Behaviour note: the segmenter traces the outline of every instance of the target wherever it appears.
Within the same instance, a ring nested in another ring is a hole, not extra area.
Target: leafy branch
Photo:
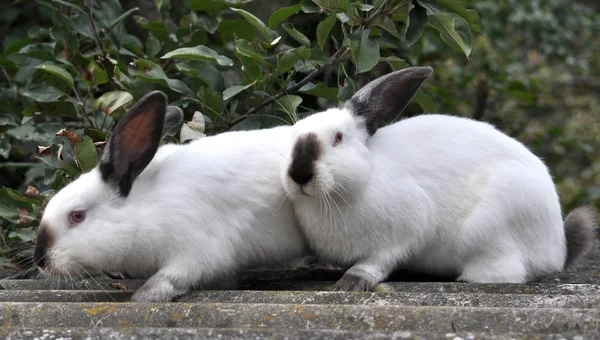
[[[321,66],[315,69],[304,78],[293,86],[283,90],[256,106],[246,112],[246,117],[254,114],[265,107],[276,102],[280,98],[286,95],[297,93],[302,87],[321,74],[325,69],[325,67]],[[360,24],[360,30],[363,30],[371,24],[380,15],[384,13],[384,9],[390,0],[384,0],[378,8],[364,21]],[[339,63],[349,48],[343,44],[331,57],[332,65]]]

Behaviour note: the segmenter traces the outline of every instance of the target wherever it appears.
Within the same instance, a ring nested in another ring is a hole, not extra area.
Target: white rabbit
[[[325,261],[350,268],[336,285],[336,289],[353,291],[370,290],[398,268],[457,278],[468,282],[524,282],[545,274],[560,271],[567,264],[571,264],[591,243],[596,222],[592,210],[578,208],[569,214],[563,224],[559,199],[551,177],[544,163],[520,143],[485,123],[444,115],[422,115],[385,126],[401,112],[433,69],[429,67],[416,67],[395,72],[374,80],[359,91],[340,109],[334,108],[305,118],[294,125],[295,142],[281,166],[281,179],[312,250]]]
[[[206,137],[185,145],[159,145],[165,121],[172,124],[182,119],[181,109],[166,106],[166,96],[160,92],[152,92],[140,100],[117,125],[98,166],[88,173],[82,175],[55,195],[48,204],[42,218],[36,243],[35,261],[44,272],[56,275],[76,277],[85,273],[120,271],[139,278],[151,278],[133,295],[132,300],[140,302],[167,301],[197,286],[202,287],[229,276],[241,269],[273,264],[281,264],[303,256],[307,251],[307,246],[279,180],[279,165],[291,139],[291,127],[280,127],[267,130],[226,133],[212,137]]]

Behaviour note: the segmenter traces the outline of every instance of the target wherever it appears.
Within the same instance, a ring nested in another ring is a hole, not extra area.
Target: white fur
[[[291,139],[291,127],[280,127],[267,130],[225,133],[218,136],[203,138],[186,145],[166,145],[160,148],[152,161],[136,180],[128,197],[121,197],[102,180],[98,168],[85,174],[59,192],[48,204],[41,223],[57,238],[48,251],[49,264],[48,271],[55,274],[72,276],[83,272],[124,271],[136,277],[153,277],[145,286],[150,292],[135,294],[134,301],[167,300],[188,290],[193,286],[205,284],[244,268],[285,262],[302,256],[307,249],[289,202],[284,199],[284,191],[279,180],[278,167]],[[69,230],[67,221],[69,212],[75,210],[86,210],[87,216],[84,222]]]
[[[302,193],[300,187],[288,176],[289,160],[285,158],[280,168],[282,182],[292,200],[298,218],[311,247],[324,260],[351,268],[347,273],[366,278],[373,285],[383,280],[396,268],[412,269],[433,274],[458,276],[462,280],[474,282],[523,282],[536,276],[561,270],[565,262],[566,242],[558,195],[546,166],[523,145],[488,124],[467,119],[443,115],[421,115],[381,128],[370,139],[364,130],[364,122],[346,109],[331,109],[300,120],[294,127],[296,137],[312,131],[318,136],[322,150],[315,167],[315,174]],[[335,132],[343,132],[344,139],[339,145],[333,146]]]

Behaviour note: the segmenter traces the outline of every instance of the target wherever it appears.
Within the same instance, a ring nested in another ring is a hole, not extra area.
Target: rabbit
[[[573,210],[563,222],[557,190],[544,163],[519,142],[486,123],[442,114],[425,114],[388,124],[404,109],[416,92],[433,71],[431,67],[414,67],[384,75],[367,84],[340,108],[331,108],[299,120],[293,127],[294,142],[280,166],[281,180],[311,249],[326,262],[349,268],[335,286],[336,291],[369,291],[397,268],[475,283],[526,282],[542,275],[556,272],[574,263],[591,244],[596,223],[593,210],[583,207]]]
[[[307,255],[308,248],[289,202],[285,200],[279,177],[280,158],[289,147],[285,141],[291,142],[291,125],[264,130],[231,132],[199,139],[184,145],[169,144],[158,147],[166,126],[182,121],[182,110],[168,105],[166,95],[156,90],[146,95],[135,104],[117,124],[96,168],[82,175],[57,193],[48,203],[41,220],[36,242],[34,259],[41,271],[49,275],[72,276],[102,272],[124,272],[135,278],[149,278],[132,297],[133,302],[166,302],[196,287],[205,287],[222,278],[228,278],[242,269],[289,262]]]

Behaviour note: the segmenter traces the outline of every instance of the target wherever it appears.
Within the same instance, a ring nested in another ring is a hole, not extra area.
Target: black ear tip
[[[412,70],[414,75],[421,78],[426,78],[430,76],[433,72],[434,71],[432,67],[428,66],[424,66],[422,67],[413,67]]]
[[[140,102],[151,102],[162,106],[166,106],[167,104],[168,97],[167,96],[164,92],[160,91],[156,90],[158,91],[153,91],[148,93],[140,99]]]

